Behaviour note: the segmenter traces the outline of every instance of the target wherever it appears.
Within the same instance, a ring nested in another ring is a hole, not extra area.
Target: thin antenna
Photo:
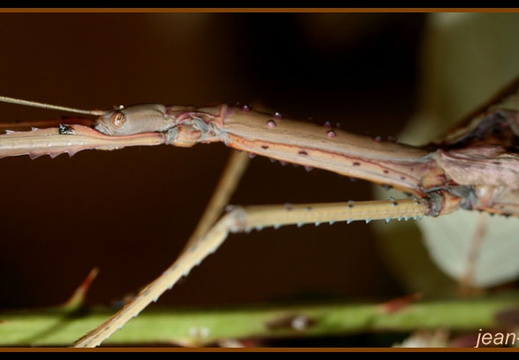
[[[46,109],[58,110],[76,113],[83,114],[91,115],[100,116],[104,115],[108,113],[108,111],[100,110],[85,110],[55,105],[25,100],[14,98],[7,97],[3,96],[0,96],[0,102],[12,103],[15,104],[33,107],[45,108]]]

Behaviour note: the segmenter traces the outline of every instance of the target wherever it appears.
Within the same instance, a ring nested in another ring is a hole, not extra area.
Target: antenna
[[[15,104],[33,107],[37,107],[41,108],[54,110],[58,110],[75,113],[90,115],[99,116],[105,115],[110,111],[98,110],[85,110],[67,107],[37,102],[8,97],[0,96],[0,102],[12,103]]]

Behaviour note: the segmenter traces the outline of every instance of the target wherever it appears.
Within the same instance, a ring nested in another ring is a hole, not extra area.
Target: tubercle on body
[[[508,156],[506,160],[499,158],[502,163],[506,162],[507,167],[498,167],[494,158],[483,159],[475,157],[476,166],[472,176],[473,182],[462,182],[455,175],[456,163],[446,165],[446,159],[456,154],[461,150],[451,149],[414,147],[403,144],[382,141],[332,128],[327,123],[323,126],[284,118],[278,113],[271,114],[259,112],[247,107],[231,107],[224,104],[215,107],[199,108],[175,107],[180,120],[168,139],[172,146],[192,146],[198,143],[223,142],[230,147],[283,162],[295,163],[310,168],[318,168],[392,187],[418,197],[430,197],[432,193],[442,193],[445,199],[443,208],[439,214],[446,214],[460,207],[481,210],[494,213],[519,214],[519,208],[514,201],[510,202],[504,194],[516,190],[496,188],[493,179],[510,178],[510,173],[517,160],[515,156]],[[471,152],[471,144],[467,144],[467,152]],[[486,197],[480,196],[484,192]]]
[[[196,108],[192,123],[188,112],[182,113],[184,132],[189,133],[189,126],[203,117],[209,131],[196,141],[190,139],[191,143],[220,141],[233,148],[284,162],[294,163],[310,168],[318,168],[392,187],[418,197],[431,197],[433,193],[443,194],[445,206],[438,214],[446,214],[460,207],[507,215],[519,215],[519,192],[516,185],[519,181],[519,156],[508,151],[505,145],[492,143],[493,132],[488,130],[490,120],[496,116],[492,113],[481,121],[486,131],[475,131],[482,134],[471,142],[460,143],[459,147],[430,146],[416,147],[398,143],[386,142],[332,128],[327,124],[320,126],[313,123],[290,120],[277,113],[271,114],[259,112],[247,107],[231,107],[221,105],[213,108]],[[503,138],[517,138],[516,129],[512,126],[503,129],[502,123],[494,123]],[[507,115],[512,117],[508,122],[514,123],[518,113],[508,111]],[[503,115],[503,111],[498,109],[497,114]]]
[[[21,155],[25,154],[35,157],[47,154],[53,157],[65,152],[70,154],[87,149],[111,150],[129,146],[141,146],[165,144],[183,147],[190,147],[200,143],[222,142],[232,148],[280,161],[298,164],[309,168],[318,168],[392,187],[415,196],[423,198],[430,197],[431,193],[445,193],[449,204],[453,203],[451,198],[460,198],[458,206],[506,214],[519,214],[519,196],[513,188],[502,189],[494,184],[515,176],[515,169],[518,157],[506,153],[498,158],[490,156],[483,158],[470,143],[464,144],[464,148],[416,147],[353,134],[332,127],[328,124],[321,126],[313,123],[290,120],[277,113],[269,114],[253,110],[249,107],[231,107],[224,104],[210,107],[178,106],[167,106],[159,104],[145,104],[117,108],[112,111],[100,111],[92,129],[75,124],[65,133],[49,128],[28,132],[0,135],[0,157]],[[462,173],[469,161],[473,171],[468,182],[459,182],[467,177]],[[514,195],[512,201],[507,200],[510,194]],[[445,213],[450,205],[439,213]]]
[[[438,187],[444,183],[445,176],[428,152],[418,148],[396,143],[376,141],[369,137],[351,134],[347,132],[332,128],[328,125],[323,126],[283,118],[279,113],[269,114],[256,111],[248,107],[232,107],[222,104],[214,107],[165,107],[161,116],[156,118],[151,116],[127,117],[128,128],[121,129],[120,133],[127,134],[127,129],[141,129],[145,127],[130,122],[155,122],[162,124],[164,117],[170,126],[166,129],[166,143],[174,146],[189,147],[199,143],[223,142],[227,146],[253,154],[268,157],[275,160],[302,165],[309,169],[318,168],[338,173],[342,175],[359,178],[393,187],[416,196],[424,196],[427,188]],[[96,125],[97,130],[103,131],[103,127]],[[159,128],[157,123],[153,128]],[[147,130],[151,129],[148,123]],[[100,121],[106,125],[105,120]]]
[[[222,104],[214,107],[164,106],[157,104],[131,106],[125,109],[119,109],[98,118],[94,128],[110,135],[127,135],[138,132],[155,131],[166,133],[166,144],[183,147],[190,147],[200,143],[222,142],[232,148],[284,162],[294,163],[310,168],[318,168],[390,186],[419,197],[427,197],[427,189],[440,187],[445,184],[445,174],[431,155],[422,149],[392,142],[384,142],[365,136],[356,135],[337,129],[333,129],[328,123],[323,126],[283,118],[279,113],[269,114],[253,110],[247,106],[239,108]],[[454,196],[445,193],[447,200],[445,210],[450,212],[455,206]],[[442,211],[433,209],[430,215],[438,215]],[[121,114],[125,117],[121,122],[116,121]]]

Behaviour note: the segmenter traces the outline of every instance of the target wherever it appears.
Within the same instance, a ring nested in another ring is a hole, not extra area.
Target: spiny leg
[[[242,207],[229,207],[227,213],[204,235],[199,238],[186,248],[175,262],[162,275],[141,291],[137,298],[129,303],[117,313],[97,328],[80,339],[76,342],[75,347],[93,347],[97,346],[128,321],[134,317],[150,303],[158,298],[166,289],[170,289],[179,279],[186,275],[206,257],[215,251],[220,246],[230,233],[248,231],[269,226],[278,227],[285,225],[301,225],[309,223],[314,223],[363,220],[367,222],[378,219],[384,220],[417,218],[431,213],[431,201],[424,199],[403,199],[401,200],[389,200],[358,202],[349,202],[325,204],[269,205]]]
[[[99,345],[106,339],[117,329],[121,328],[128,321],[137,315],[152,302],[156,301],[160,295],[173,286],[179,280],[171,270],[176,267],[182,255],[166,271],[140,291],[138,295],[131,300],[117,313],[104,323],[78,340],[75,345],[77,347],[94,347]],[[194,246],[201,237],[209,231],[211,227],[221,215],[225,207],[228,203],[246,169],[250,159],[246,152],[232,151],[223,173],[203,214],[195,230],[190,237],[181,253],[183,254]]]

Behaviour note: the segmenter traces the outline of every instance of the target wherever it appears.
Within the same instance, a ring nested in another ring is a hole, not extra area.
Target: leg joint
[[[428,209],[426,215],[431,216],[437,216],[447,214],[459,208],[461,199],[459,196],[452,195],[446,191],[442,190],[428,193],[428,197],[426,198]]]

